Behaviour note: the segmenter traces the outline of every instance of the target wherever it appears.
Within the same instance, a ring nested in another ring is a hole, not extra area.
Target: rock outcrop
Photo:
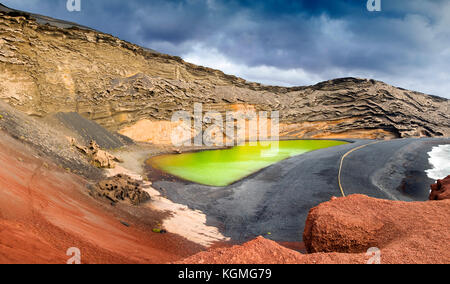
[[[83,154],[73,148],[67,136],[72,137],[77,137],[76,133],[72,132],[66,128],[53,124],[46,123],[36,118],[26,115],[0,100],[0,129],[16,139],[25,143],[38,151],[39,155],[50,157],[63,169],[70,169],[71,173],[76,173],[82,175],[91,180],[96,180],[102,177],[104,173],[99,169],[94,167],[86,158]]]
[[[111,201],[115,203],[122,201],[127,201],[134,205],[138,205],[142,203],[150,200],[150,195],[141,188],[141,183],[135,180],[128,176],[124,175],[118,175],[102,181],[96,186],[96,190],[97,194],[101,197],[105,197]]]
[[[111,169],[116,167],[116,163],[121,161],[120,159],[101,149],[95,141],[91,141],[88,147],[83,146],[78,144],[73,138],[72,140],[72,145],[76,148],[87,157],[88,157],[93,165],[99,168],[107,168]]]
[[[428,202],[404,202],[380,200],[360,195],[354,195],[346,198],[339,198],[322,204],[311,210],[307,220],[304,235],[305,245],[310,253],[323,252],[364,253],[371,247],[376,247],[383,251],[384,255],[388,254],[403,255],[405,262],[412,261],[418,262],[433,258],[437,261],[450,262],[450,201]]]
[[[378,81],[352,78],[332,80],[312,86],[291,88],[267,86],[249,82],[236,77],[227,75],[219,71],[190,64],[177,57],[166,55],[134,45],[111,36],[77,25],[25,13],[12,12],[3,8],[0,12],[0,98],[30,115],[41,117],[60,112],[76,112],[113,131],[124,131],[133,138],[133,126],[142,121],[159,122],[170,122],[173,112],[183,110],[192,111],[194,102],[203,103],[204,111],[217,111],[221,113],[238,108],[251,108],[257,111],[280,111],[281,135],[307,138],[340,137],[385,138],[431,136],[450,136],[450,123],[449,100],[397,88]],[[144,142],[150,137],[139,137]]]
[[[432,200],[441,200],[450,199],[450,176],[449,176],[442,180],[438,180],[436,184],[431,185],[431,191],[429,199]]]

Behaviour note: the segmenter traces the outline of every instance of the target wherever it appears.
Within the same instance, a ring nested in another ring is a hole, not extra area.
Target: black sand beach
[[[343,162],[342,173],[342,185],[345,195],[357,193],[384,199],[408,201],[422,201],[427,199],[430,185],[434,182],[426,176],[425,170],[432,167],[428,163],[428,153],[435,145],[450,144],[450,139],[424,139],[403,139],[379,142],[373,145],[374,140],[354,140],[354,143],[315,151],[280,162],[228,187],[220,188],[199,185],[186,182],[170,180],[154,181],[154,187],[162,192],[173,201],[202,211],[208,216],[208,225],[218,226],[224,235],[231,237],[234,241],[246,241],[261,235],[272,240],[290,242],[300,240],[304,229],[305,220],[310,209],[333,197],[342,195],[338,183],[338,176],[340,161],[343,155],[352,149],[367,144],[371,144],[348,155]],[[414,187],[408,186],[414,182]]]

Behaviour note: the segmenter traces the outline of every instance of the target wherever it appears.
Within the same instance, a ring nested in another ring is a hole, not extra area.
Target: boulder
[[[345,198],[340,198],[321,204],[310,211],[306,224],[303,238],[309,253],[327,253],[331,252],[348,253],[365,253],[372,248],[377,248],[381,250],[385,259],[389,259],[389,263],[440,263],[450,261],[450,199],[436,202],[407,202],[383,200],[372,198],[362,195],[353,195]]]
[[[431,185],[431,191],[429,199],[432,200],[441,200],[450,199],[450,176],[449,176],[442,180],[438,180],[436,184]]]
[[[120,159],[101,149],[95,141],[91,141],[89,147],[87,147],[80,145],[72,138],[72,145],[77,148],[80,152],[89,157],[93,165],[99,168],[115,168],[117,162],[122,162]]]
[[[111,201],[115,203],[123,201],[127,201],[133,205],[138,205],[142,203],[150,200],[150,195],[146,192],[142,190],[142,186],[141,182],[135,180],[128,176],[124,175],[118,175],[111,178],[102,181],[97,184],[96,189],[99,196],[108,198]]]

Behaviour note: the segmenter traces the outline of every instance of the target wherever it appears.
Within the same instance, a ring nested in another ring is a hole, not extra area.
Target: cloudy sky
[[[227,73],[239,76],[251,81],[285,86],[308,85],[330,79],[347,76],[377,79],[401,87],[450,98],[450,0],[381,0],[382,12],[368,12],[366,0],[241,0],[81,0],[81,12],[69,12],[66,8],[66,0],[0,0],[9,7],[76,22],[116,36],[120,38],[161,52],[180,56],[187,61],[221,70]]]

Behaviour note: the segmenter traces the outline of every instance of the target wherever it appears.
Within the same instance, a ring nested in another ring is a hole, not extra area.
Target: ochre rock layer
[[[203,111],[217,111],[222,114],[228,110],[251,108],[257,111],[279,111],[282,126],[292,125],[288,131],[282,131],[283,136],[323,138],[330,137],[377,138],[450,136],[450,123],[449,100],[394,87],[378,81],[352,78],[335,79],[312,86],[290,88],[260,85],[211,69],[198,66],[185,62],[180,58],[163,54],[128,43],[112,36],[89,29],[59,22],[48,26],[36,21],[34,16],[23,13],[9,13],[4,9],[0,13],[0,99],[5,101],[30,115],[45,116],[59,112],[77,112],[111,130],[118,131],[123,129],[134,138],[130,127],[143,120],[170,122],[174,112],[183,110],[192,112],[194,103],[203,103]]]

